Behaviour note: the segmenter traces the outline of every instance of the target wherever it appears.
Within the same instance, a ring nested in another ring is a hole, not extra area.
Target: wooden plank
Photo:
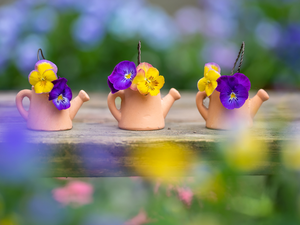
[[[100,93],[90,93],[91,101],[84,104],[75,117],[72,130],[60,132],[39,132],[26,129],[26,123],[17,112],[14,101],[17,92],[5,92],[0,94],[0,150],[4,145],[6,128],[15,127],[27,137],[27,142],[34,151],[35,160],[38,168],[42,168],[46,165],[49,169],[45,171],[44,176],[71,176],[75,177],[86,176],[137,176],[142,174],[134,169],[141,164],[140,158],[132,155],[132,148],[147,145],[151,147],[158,146],[166,141],[173,142],[188,148],[196,155],[200,155],[204,160],[217,163],[218,159],[216,152],[216,146],[221,140],[226,139],[228,132],[206,129],[205,122],[198,112],[195,103],[195,93],[181,93],[183,98],[175,103],[166,119],[166,128],[158,131],[129,131],[118,129],[117,123],[108,110],[106,103],[106,94]],[[269,101],[265,102],[256,117],[254,126],[251,130],[256,134],[257,138],[266,142],[271,153],[271,159],[258,171],[253,172],[253,174],[271,174],[276,168],[282,142],[290,141],[296,139],[293,134],[299,132],[299,106],[294,103],[299,99],[300,93],[279,93],[271,92]],[[143,165],[145,170],[151,168],[151,165]],[[29,102],[24,100],[24,105],[28,107]],[[143,156],[143,149],[141,149],[141,156]]]

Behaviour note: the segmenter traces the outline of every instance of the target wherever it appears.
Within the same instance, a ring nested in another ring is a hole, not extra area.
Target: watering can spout
[[[250,104],[250,114],[252,119],[253,119],[257,112],[260,107],[265,100],[266,102],[269,98],[269,96],[265,90],[261,89],[260,89],[255,96],[251,99]]]
[[[71,102],[70,112],[70,116],[71,120],[73,120],[77,113],[79,109],[85,101],[86,102],[90,100],[90,98],[86,92],[82,90],[81,90],[76,98],[74,98]]]
[[[171,107],[175,101],[181,98],[181,97],[180,93],[175,89],[173,88],[169,91],[168,95],[165,96],[162,100],[162,105],[164,119],[166,117]]]

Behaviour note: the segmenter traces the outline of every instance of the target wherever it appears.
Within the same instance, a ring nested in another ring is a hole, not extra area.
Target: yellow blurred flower
[[[192,153],[189,149],[181,145],[175,143],[167,142],[163,142],[159,143],[155,142],[156,143],[148,143],[142,144],[132,148],[132,154],[134,158],[138,158],[139,161],[135,168],[142,176],[151,177],[160,177],[164,180],[173,181],[173,178],[188,175],[189,170],[195,158]]]
[[[287,168],[293,170],[300,170],[300,146],[299,141],[289,141],[283,148],[281,152],[281,156],[283,165]]]
[[[246,131],[241,131],[243,132],[238,132],[234,133],[235,139],[228,142],[224,145],[225,149],[224,154],[225,159],[229,166],[237,170],[246,172],[251,171],[258,169],[263,166],[267,159],[268,153],[268,149],[266,144],[264,141],[260,140],[251,133]]]

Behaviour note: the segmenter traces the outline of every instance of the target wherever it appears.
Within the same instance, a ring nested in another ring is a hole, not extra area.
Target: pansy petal
[[[133,78],[134,77],[135,77],[137,72],[136,71],[136,66],[134,62],[128,61],[124,61],[120,62],[115,68],[115,71],[120,74],[122,74],[122,76],[126,76],[124,75],[131,73]]]
[[[233,88],[233,89],[228,86],[224,88],[220,94],[220,98],[221,102],[225,108],[230,109],[238,108],[242,107],[246,100],[248,99],[249,95],[248,90],[247,92],[246,88],[242,85],[239,84],[234,87]],[[232,98],[231,100],[231,93],[233,92],[235,94],[236,98]]]
[[[38,94],[45,93],[49,93],[51,91],[54,86],[52,82],[48,81],[41,81],[37,83],[34,87],[35,92]]]
[[[57,79],[52,81],[53,85],[54,83],[55,88],[58,87],[63,90],[65,88],[67,81],[67,79],[62,77],[62,78]]]
[[[156,79],[156,83],[155,88],[159,90],[162,88],[165,83],[165,79],[164,76],[158,76]]]
[[[53,69],[48,69],[47,71],[46,69],[42,75],[42,78],[43,76],[46,80],[50,81],[53,81],[57,79],[57,76]]]
[[[149,87],[144,83],[146,82],[139,82],[137,85],[138,91],[143,95],[147,95],[149,92]]]
[[[36,83],[39,82],[40,78],[39,80],[39,73],[35,70],[31,71],[31,72],[28,77],[29,81],[29,83],[33,86],[35,86]]]
[[[207,85],[206,84],[205,91],[208,97],[212,94],[215,89],[214,90],[213,85]]]
[[[156,68],[152,67],[150,68],[149,69],[147,73],[146,74],[147,79],[148,78],[152,77],[152,79],[157,79],[155,78],[159,76],[159,72]]]
[[[49,94],[49,101],[50,101],[57,98],[61,93],[62,95],[62,89],[58,88],[54,88],[56,87],[54,86]]]
[[[238,103],[239,107],[237,108],[240,108],[249,97],[249,93],[248,91],[243,85],[239,84],[235,86],[234,89],[233,89],[236,94],[237,100],[238,98]]]
[[[57,71],[57,66],[53,63],[47,60],[39,60],[35,65],[35,70],[39,71],[42,75],[46,70],[53,69],[53,70],[56,74],[58,70]]]
[[[207,84],[207,80],[204,76],[203,78],[201,78],[198,82],[197,86],[199,91],[205,91],[205,89]]]
[[[234,102],[231,101],[230,98],[232,91],[232,90],[229,86],[225,86],[222,90],[222,92],[220,94],[220,100],[222,104],[226,109],[230,109],[230,110],[235,108]]]
[[[67,85],[66,86],[62,94],[63,94],[64,98],[65,96],[70,102],[72,99],[72,92],[71,88]]]
[[[207,73],[205,77],[207,77],[205,78],[211,81],[216,81],[220,76],[220,74],[216,71],[212,69],[210,69]]]
[[[65,88],[66,87],[67,79],[65,78],[60,78],[51,82],[55,85],[54,86],[51,92],[50,91],[50,95],[52,91],[56,91],[54,92],[59,93],[61,94]]]
[[[113,85],[115,89],[120,90],[124,90],[130,87],[132,82],[131,81],[130,79],[126,79],[125,77],[122,78],[117,81],[119,82],[114,82]]]
[[[215,63],[211,62],[210,63],[206,63],[204,69],[204,75],[211,69],[212,69],[218,72],[219,73],[221,73],[221,69],[219,65]]]
[[[112,82],[109,81],[111,80],[107,79],[108,85],[111,90],[112,95],[113,94],[119,91],[120,90],[115,89]]]
[[[137,72],[138,71],[141,69],[145,71],[147,73],[149,69],[149,68],[154,67],[150,64],[145,62],[141,63],[140,63],[137,68]]]
[[[238,86],[238,81],[236,77],[232,76],[228,76],[228,78],[227,82],[230,88],[233,89],[233,86],[234,88],[237,84]]]
[[[249,91],[251,87],[251,83],[248,77],[241,73],[237,73],[233,75],[237,80],[238,84],[244,85],[243,86],[247,89],[245,90]]]
[[[159,94],[160,90],[161,89],[155,88],[153,89],[149,89],[149,93],[151,96],[155,96]]]
[[[120,73],[118,73],[115,69],[110,76],[108,76],[109,81],[114,84],[115,83],[119,81],[120,79],[124,78],[124,75]]]
[[[217,79],[217,82],[218,84],[216,88],[217,91],[222,92],[222,88],[223,90],[224,88],[229,86],[228,83],[228,78],[231,76],[224,75],[220,77]]]
[[[130,88],[135,91],[139,90],[137,88],[137,84],[140,82],[144,82],[145,80],[145,71],[143,69],[139,69],[141,70],[138,70],[136,77],[134,78],[130,87]]]
[[[70,106],[71,105],[69,99],[65,97],[61,98],[63,99],[58,98],[54,99],[53,102],[57,109],[62,110],[68,109]]]

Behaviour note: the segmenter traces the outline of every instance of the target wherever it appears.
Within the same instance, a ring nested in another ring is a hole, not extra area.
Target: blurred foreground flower
[[[36,179],[39,175],[45,168],[44,168],[37,164],[34,160],[36,152],[32,145],[28,144],[29,139],[26,134],[22,125],[9,125],[1,124],[0,128],[0,184],[17,183],[28,182],[28,180],[33,178]]]
[[[190,206],[193,198],[193,193],[191,189],[186,187],[178,187],[177,190],[179,199],[188,206]]]
[[[140,144],[136,147],[132,147],[132,153],[133,157],[139,158],[139,162],[136,166],[136,170],[144,176],[149,177],[161,177],[162,179],[169,180],[175,177],[179,177],[187,175],[191,166],[195,159],[191,151],[187,147],[174,143],[166,142],[162,142],[158,143],[156,142],[154,143],[148,143]]]
[[[290,141],[284,145],[282,150],[281,153],[282,162],[285,167],[291,170],[293,170],[300,171],[300,146],[299,141]]]
[[[57,188],[52,191],[54,199],[64,205],[67,205],[80,206],[88,204],[92,202],[92,195],[94,190],[92,185],[88,183],[80,181],[70,181],[66,186],[61,188]]]
[[[126,224],[123,225],[139,225],[146,224],[152,221],[148,218],[148,217],[145,211],[144,210],[140,210],[139,214],[128,221],[124,223]]]
[[[242,132],[237,130],[233,135],[234,139],[227,142],[224,146],[224,156],[226,161],[231,168],[241,171],[246,171],[244,172],[255,170],[260,168],[264,163],[267,159],[268,155],[268,151],[266,143],[254,136],[251,132],[247,131]]]

